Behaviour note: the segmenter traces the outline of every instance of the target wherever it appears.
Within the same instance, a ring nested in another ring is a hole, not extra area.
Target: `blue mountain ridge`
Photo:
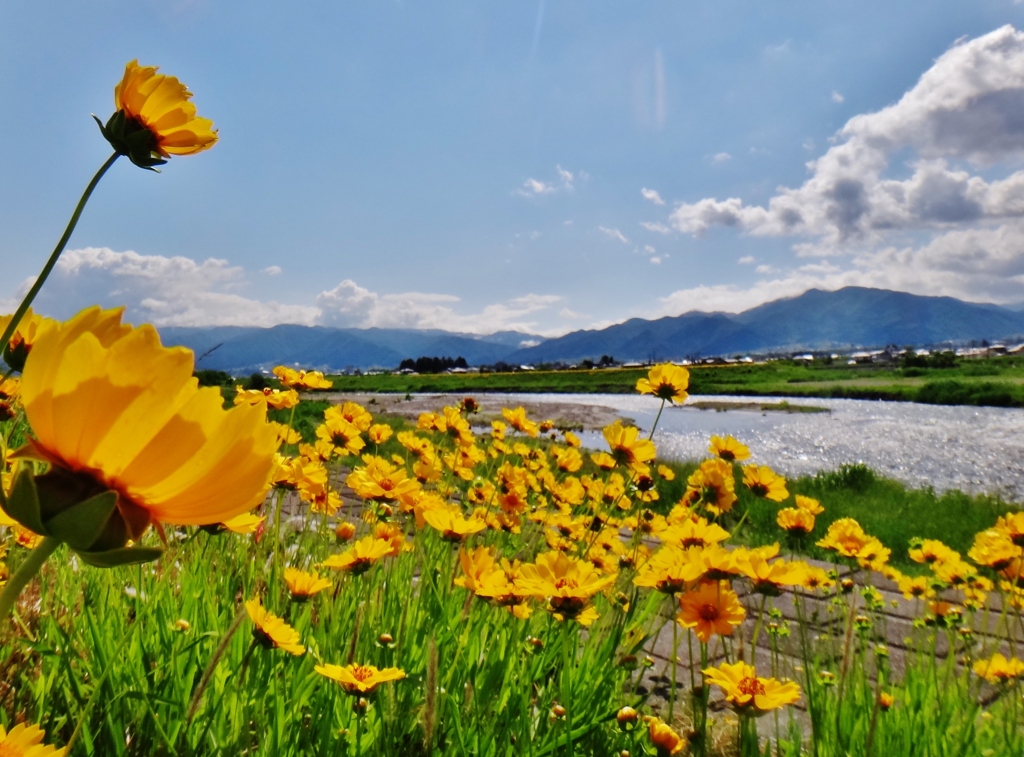
[[[238,375],[283,364],[335,371],[349,369],[396,368],[402,359],[423,356],[464,357],[470,365],[484,365],[502,361],[513,364],[568,363],[610,355],[621,361],[683,359],[688,357],[883,346],[890,344],[920,346],[975,339],[1003,339],[1024,335],[1024,312],[989,304],[969,303],[949,297],[925,297],[902,292],[850,286],[836,291],[810,290],[798,296],[776,300],[738,314],[694,312],[652,320],[635,318],[603,329],[576,331],[551,340],[514,331],[478,336],[435,330],[395,329],[350,329],[281,325],[270,328],[245,327],[161,328],[164,344],[189,346],[196,354],[198,368],[219,369]],[[541,341],[537,346],[521,347],[526,341]]]

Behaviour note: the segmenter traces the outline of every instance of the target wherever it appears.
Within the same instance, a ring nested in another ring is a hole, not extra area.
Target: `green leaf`
[[[118,494],[114,491],[105,491],[61,512],[46,522],[47,533],[52,536],[66,543],[74,550],[86,550],[93,544],[103,531],[115,507]]]
[[[23,467],[17,475],[14,481],[6,504],[4,508],[8,515],[30,530],[41,535],[46,535],[46,531],[41,518],[39,498],[34,479],[33,474],[28,467]]]
[[[87,564],[101,568],[108,568],[150,562],[157,559],[163,554],[163,550],[158,548],[136,547],[131,548],[127,547],[99,552],[89,552],[76,550],[76,554]]]

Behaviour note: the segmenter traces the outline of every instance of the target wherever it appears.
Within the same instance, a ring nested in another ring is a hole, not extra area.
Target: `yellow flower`
[[[913,541],[907,555],[916,562],[934,566],[949,562],[956,562],[961,560],[961,555],[939,540],[925,539],[915,544]]]
[[[796,508],[784,508],[780,510],[777,516],[777,523],[779,527],[791,534],[798,536],[803,536],[813,532],[815,525],[815,517],[808,510],[798,507]]]
[[[881,692],[878,696],[877,701],[880,710],[884,712],[889,710],[893,705],[895,701],[895,697],[889,692]]]
[[[650,369],[647,377],[639,379],[636,385],[636,390],[642,394],[650,394],[673,403],[685,401],[688,395],[686,391],[689,385],[689,373],[687,369],[669,363],[655,366]]]
[[[614,469],[617,463],[614,457],[607,453],[603,452],[590,454],[591,461],[599,468],[606,471]]]
[[[292,567],[286,567],[283,576],[294,601],[305,601],[321,591],[331,587],[331,582],[325,578],[321,578],[317,572],[305,572]]]
[[[829,527],[824,537],[816,543],[818,547],[837,552],[840,556],[849,557],[856,557],[862,548],[868,544],[870,538],[863,530],[857,521],[851,518],[842,518],[833,522]]]
[[[254,389],[248,390],[236,385],[236,395],[233,401],[234,405],[247,405],[264,408],[283,409],[291,409],[299,403],[299,398],[297,392],[291,389],[284,391],[267,387],[261,390]]]
[[[676,546],[664,546],[644,562],[634,579],[634,584],[643,587],[654,588],[663,593],[674,594],[683,590],[687,585],[700,579],[704,571],[703,566],[698,557],[699,550],[685,550]]]
[[[332,388],[333,382],[326,380],[323,373],[316,371],[294,370],[284,366],[278,366],[273,369],[273,374],[279,378],[285,387],[315,390]]]
[[[238,534],[251,534],[255,532],[260,525],[265,520],[265,516],[259,516],[252,513],[243,513],[221,524],[228,530]]]
[[[418,481],[410,478],[404,469],[398,468],[382,458],[364,454],[362,459],[366,466],[355,469],[346,479],[347,485],[361,498],[380,502],[399,501],[409,506],[413,505],[413,499],[421,487]]]
[[[443,540],[454,542],[461,542],[469,535],[480,532],[486,528],[486,521],[473,516],[467,519],[457,505],[452,505],[442,508],[432,509],[424,512],[423,516],[427,524],[439,532]]]
[[[990,658],[976,661],[973,667],[973,672],[980,677],[993,684],[1007,683],[1016,678],[1024,678],[1024,662],[1014,657],[1008,659],[998,652]]]
[[[63,757],[66,753],[66,748],[58,748],[40,743],[46,734],[38,725],[27,725],[20,723],[8,731],[0,723],[0,757]]]
[[[994,529],[989,529],[976,534],[974,542],[967,556],[976,563],[997,571],[1002,570],[1011,565],[1014,559],[1020,556],[1024,550],[1015,544],[1004,530]]]
[[[602,576],[592,564],[571,558],[559,551],[544,553],[538,556],[535,563],[522,565],[522,577],[518,584],[524,591],[547,601],[551,611],[557,619],[568,618],[587,626],[598,618],[590,606],[591,598],[615,583],[616,575]]]
[[[713,515],[730,511],[737,500],[735,493],[735,480],[731,464],[717,458],[703,461],[698,468],[687,480],[687,488],[682,502],[691,507],[702,506]]]
[[[337,419],[344,420],[352,424],[361,432],[368,430],[372,422],[372,415],[356,402],[346,402],[342,405],[336,405],[329,408],[324,412],[324,416],[325,420]]]
[[[346,542],[351,540],[355,536],[356,530],[356,525],[348,521],[340,521],[336,527],[335,532],[336,537],[339,542]]]
[[[211,120],[196,116],[196,107],[190,101],[192,94],[177,78],[156,73],[157,67],[139,66],[137,59],[127,63],[123,79],[114,89],[115,113],[101,130],[118,153],[125,154],[137,165],[148,167],[162,163],[171,155],[189,155],[208,149],[216,143],[218,137]]]
[[[994,528],[1003,531],[1017,546],[1024,547],[1024,511],[1017,511],[998,518]]]
[[[382,683],[403,679],[407,675],[401,669],[393,667],[383,669],[379,669],[372,665],[351,664],[344,667],[330,664],[315,666],[314,671],[338,683],[347,694],[358,695],[368,694],[372,692]]]
[[[657,470],[659,476],[666,481],[671,481],[675,479],[675,473],[672,469],[665,465],[658,465]]]
[[[765,559],[756,553],[750,553],[747,559],[737,561],[744,575],[751,580],[754,591],[769,596],[779,596],[784,587],[803,585],[807,566],[803,563],[797,562],[787,563],[781,560],[770,563]]]
[[[748,459],[750,456],[749,448],[730,435],[723,438],[716,435],[711,437],[710,444],[708,451],[713,455],[728,462],[738,462]]]
[[[704,517],[694,516],[685,519],[679,523],[674,523],[664,530],[658,533],[658,537],[664,544],[677,546],[686,549],[693,547],[704,547],[720,543],[729,537],[729,533],[715,523],[709,523]]]
[[[348,454],[357,455],[366,445],[360,435],[360,430],[346,419],[332,418],[327,420],[316,428],[316,434],[319,439],[330,442],[334,447],[335,454],[342,456]]]
[[[364,573],[375,563],[384,557],[393,553],[393,546],[390,540],[380,539],[371,534],[357,541],[347,550],[340,554],[330,556],[322,563],[323,567],[346,571],[356,575]]]
[[[120,324],[122,309],[105,311],[93,306],[63,324],[55,323],[41,330],[25,368],[21,389],[26,415],[34,436],[22,453],[51,463],[50,471],[36,480],[43,490],[51,485],[76,487],[90,496],[109,489],[117,493],[116,513],[89,551],[122,547],[128,539],[137,540],[152,520],[190,526],[225,522],[263,502],[274,466],[276,435],[259,409],[243,407],[225,411],[218,388],[199,388],[193,376],[193,354],[185,348],[162,348],[156,330],[147,325],[137,328]]]
[[[644,718],[648,725],[648,735],[656,750],[657,757],[668,757],[682,753],[687,745],[687,741],[668,725],[656,717],[649,716]]]
[[[391,426],[384,424],[373,424],[368,430],[368,438],[375,444],[380,445],[387,441],[394,433]]]
[[[300,639],[299,633],[282,619],[265,609],[258,597],[244,603],[246,610],[255,627],[254,635],[265,648],[275,647],[296,656],[301,656],[305,651],[304,646],[298,643]]]
[[[502,412],[503,416],[513,428],[520,432],[535,438],[539,432],[539,427],[535,422],[528,420],[524,407],[519,407],[514,409],[503,408]]]
[[[681,627],[693,629],[700,641],[707,643],[712,635],[731,636],[734,628],[744,621],[746,614],[736,594],[729,586],[727,582],[702,582],[697,589],[684,593],[679,597],[680,611],[676,618]]]
[[[778,502],[784,501],[789,495],[786,486],[785,478],[777,474],[766,466],[749,465],[743,468],[743,482],[754,495]]]
[[[23,371],[25,361],[34,345],[39,329],[45,324],[54,322],[35,313],[29,307],[18,324],[8,344],[2,346],[2,358],[9,368],[15,371]],[[9,325],[13,315],[0,316],[0,333],[4,332]]]
[[[801,696],[799,686],[794,682],[781,682],[773,678],[766,679],[756,676],[756,668],[740,661],[734,664],[722,663],[718,668],[707,668],[702,671],[708,682],[721,688],[728,702],[741,714],[759,716],[771,711],[797,702]]]
[[[612,456],[617,463],[625,465],[638,473],[646,473],[648,468],[646,464],[656,457],[656,449],[654,443],[649,440],[639,438],[639,429],[632,426],[623,426],[621,421],[616,420],[614,424],[608,426],[603,429],[603,435],[610,448]]]
[[[916,577],[900,576],[897,580],[898,587],[900,591],[906,599],[926,598],[930,598],[934,596],[935,592],[930,583],[929,579],[925,576]]]
[[[819,501],[813,498],[801,495],[795,495],[795,503],[798,508],[807,513],[813,516],[819,515],[825,511]]]

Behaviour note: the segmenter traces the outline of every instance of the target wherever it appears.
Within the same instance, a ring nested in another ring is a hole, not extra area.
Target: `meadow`
[[[900,367],[876,365],[857,366],[778,360],[764,363],[690,366],[690,395],[718,395],[847,398],[1013,407],[1024,407],[1024,359],[1014,356],[962,360],[952,367]],[[475,373],[423,375],[393,374],[331,376],[336,391],[418,393],[424,392],[455,393],[509,392],[515,393],[629,393],[647,369],[606,368],[592,369],[519,371],[503,373]]]
[[[650,433],[615,420],[604,428],[602,449],[586,450],[572,430],[512,407],[484,423],[472,397],[409,421],[315,395],[326,390],[385,388],[380,382],[425,381],[424,377],[360,377],[372,387],[282,366],[243,385],[195,371],[190,350],[164,347],[155,328],[123,324],[124,310],[90,307],[61,322],[31,311],[98,181],[121,156],[144,170],[212,148],[219,137],[179,80],[131,60],[115,90],[115,113],[99,129],[114,150],[87,187],[64,233],[14,314],[0,317],[2,356],[7,369],[0,384],[0,757],[239,755],[580,755],[757,755],[989,757],[1024,753],[1024,511],[996,498],[908,490],[857,465],[793,482],[751,459],[743,439],[711,437],[704,458],[686,465],[661,463]],[[846,375],[782,364],[693,371],[663,364],[646,371],[512,375],[543,391],[637,391],[673,405],[708,387],[801,387]],[[531,389],[491,384],[507,377],[458,377],[459,392]],[[941,375],[972,386],[977,367]],[[393,383],[398,392],[428,387]]]

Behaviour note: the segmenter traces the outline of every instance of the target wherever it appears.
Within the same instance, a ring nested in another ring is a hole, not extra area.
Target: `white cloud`
[[[767,264],[763,264],[756,267],[755,272],[761,275],[774,274],[780,272],[777,268],[771,265]]]
[[[1024,155],[1024,121],[1019,115],[1024,106],[1024,34],[1007,25],[986,35],[957,45],[946,51],[898,102],[876,112],[855,116],[835,135],[833,148],[808,165],[811,176],[800,188],[780,188],[765,207],[745,205],[741,198],[708,198],[677,206],[670,219],[677,230],[698,235],[715,226],[731,226],[755,235],[796,235],[820,239],[827,247],[865,241],[874,244],[898,230],[943,230],[968,223],[1024,217],[1024,171],[1011,171],[1005,178],[988,180],[977,171],[997,164],[1012,169]],[[904,167],[890,165],[894,157],[909,152],[916,157],[909,163],[910,177],[900,178],[890,175]]]
[[[549,181],[544,181],[533,178],[526,179],[521,187],[515,190],[513,194],[526,197],[533,197],[555,193],[561,191],[573,191],[576,179],[584,181],[590,176],[584,171],[579,171],[575,174],[557,164],[555,168],[557,177]]]
[[[37,310],[65,319],[87,305],[98,303],[107,306],[126,305],[127,319],[133,322],[150,322],[160,326],[248,325],[268,326],[280,323],[314,324],[317,314],[316,308],[255,300],[238,293],[247,284],[244,270],[221,259],[210,259],[200,262],[180,256],[141,255],[133,251],[116,252],[107,248],[86,248],[65,251],[36,301]],[[27,291],[29,281],[20,288]]]
[[[652,256],[649,260],[650,263],[654,265],[660,265],[662,261],[662,257],[658,256]]]
[[[723,164],[729,162],[732,158],[731,154],[723,151],[715,154],[711,158],[712,163],[717,164]]]
[[[737,262],[742,265],[747,265],[751,264],[755,262],[755,256],[751,255],[740,257]]]
[[[646,253],[651,254],[655,254],[657,249],[650,245],[645,245],[643,249]]]
[[[561,296],[530,294],[501,303],[489,305],[476,313],[459,313],[454,307],[461,299],[452,295],[409,292],[403,293],[378,294],[360,286],[351,280],[344,280],[336,287],[317,296],[316,304],[320,311],[318,323],[328,326],[356,328],[397,328],[420,329],[429,328],[468,333],[486,334],[501,330],[516,330],[542,334],[537,323],[526,316],[547,310],[562,300]]]
[[[643,221],[639,224],[647,230],[661,234],[670,234],[673,230],[668,226],[659,222],[653,222]]]
[[[555,190],[555,186],[532,178],[528,178],[520,189],[516,190],[516,194],[527,197],[553,193]]]
[[[599,226],[598,229],[603,233],[611,238],[616,240],[624,244],[630,244],[629,240],[625,236],[618,228],[608,228],[603,226]]]
[[[665,204],[665,202],[657,190],[646,188],[641,188],[641,194],[643,198],[655,204],[660,206]]]
[[[353,327],[432,328],[480,334],[509,329],[545,334],[533,316],[550,310],[564,300],[558,295],[529,294],[471,312],[459,307],[460,298],[449,294],[411,292],[380,294],[347,279],[316,297],[314,305],[293,305],[260,300],[241,294],[249,285],[244,269],[217,258],[199,262],[182,256],[169,257],[115,251],[105,248],[66,250],[36,301],[36,310],[53,317],[66,318],[88,305],[127,306],[126,320],[136,323],[148,322],[158,326],[205,326],[228,325],[267,327],[283,323]],[[5,312],[12,310],[31,284],[31,278],[22,283]]]
[[[272,276],[276,276],[282,274],[282,267],[275,265],[271,265],[261,270],[261,273]]]
[[[835,90],[833,90],[831,94],[831,98],[834,103],[839,104],[843,103],[845,101],[845,97],[842,94]]]

